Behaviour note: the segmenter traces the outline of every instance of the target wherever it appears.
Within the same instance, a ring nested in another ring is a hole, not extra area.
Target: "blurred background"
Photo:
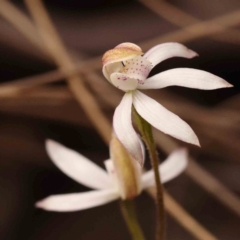
[[[187,67],[205,70],[221,77],[233,84],[235,88],[206,91],[176,87],[145,92],[189,123],[199,137],[202,148],[197,148],[177,141],[158,132],[155,135],[161,158],[166,157],[175,147],[184,145],[189,148],[191,159],[188,169],[180,177],[165,185],[166,189],[181,207],[197,221],[199,229],[186,220],[186,214],[167,214],[167,240],[215,239],[228,240],[240,240],[240,230],[239,226],[240,206],[240,114],[239,110],[240,102],[240,2],[236,0],[142,0],[138,1],[122,0],[55,1],[44,1],[47,10],[77,69],[78,73],[88,90],[92,93],[104,113],[111,122],[113,112],[123,94],[108,83],[103,77],[101,71],[101,57],[104,52],[122,42],[133,42],[141,46],[145,51],[157,44],[164,42],[181,42],[201,55],[194,59],[173,58],[165,61],[155,68],[151,74],[168,69],[179,67]],[[128,232],[116,202],[100,207],[73,213],[62,213],[46,212],[34,208],[34,202],[51,194],[78,192],[89,190],[67,177],[54,166],[46,154],[44,143],[47,138],[53,139],[82,153],[103,167],[103,160],[108,158],[108,149],[104,142],[66,84],[66,75],[60,72],[52,57],[48,54],[37,25],[34,22],[26,3],[20,0],[9,1],[0,0],[0,184],[0,239],[12,240],[25,239],[31,240],[100,239],[130,239]],[[136,200],[139,217],[147,239],[154,239],[155,208],[152,200],[145,192]]]

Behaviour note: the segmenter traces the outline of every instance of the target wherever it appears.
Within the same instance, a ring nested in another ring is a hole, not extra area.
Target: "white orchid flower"
[[[176,57],[193,58],[198,54],[179,43],[168,43],[160,44],[152,48],[143,55],[141,48],[133,43],[123,43],[108,51],[104,55],[102,60],[103,64],[103,73],[107,80],[116,87],[126,92],[121,102],[114,112],[113,124],[116,135],[131,155],[142,164],[143,162],[143,156],[141,155],[139,138],[132,125],[131,119],[132,105],[141,116],[154,127],[163,132],[170,135],[175,138],[193,144],[200,145],[197,137],[189,125],[173,113],[169,111],[157,102],[139,91],[142,89],[158,89],[170,86],[179,86],[207,90],[229,87],[233,86],[223,79],[205,71],[187,68],[179,68],[168,70],[147,78],[151,70],[159,63],[171,57]]]
[[[106,160],[105,164],[107,171],[105,171],[85,157],[73,150],[69,149],[58,143],[48,139],[46,146],[48,154],[57,167],[61,170],[68,176],[79,183],[95,190],[79,193],[55,195],[46,198],[36,203],[36,207],[44,209],[43,210],[65,212],[82,210],[102,205],[120,198],[125,199],[132,198],[139,194],[143,190],[152,186],[155,186],[154,174],[152,170],[142,174],[139,164],[133,159],[131,163],[134,164],[134,170],[127,162],[128,166],[120,166],[124,161],[120,158],[118,162],[120,165],[114,165],[115,161],[113,160]],[[161,175],[161,182],[164,183],[173,179],[183,172],[187,165],[187,151],[184,149],[177,149],[158,167]],[[117,157],[118,153],[118,150],[116,151],[113,157]],[[124,170],[124,174],[119,174],[119,170]],[[134,194],[133,189],[137,189]],[[119,149],[117,144],[115,147]],[[117,149],[113,149],[110,151],[114,151]]]

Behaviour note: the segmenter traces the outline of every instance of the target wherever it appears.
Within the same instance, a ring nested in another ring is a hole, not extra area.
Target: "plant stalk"
[[[132,236],[132,240],[145,240],[145,238],[139,224],[135,210],[135,208],[133,200],[121,200],[120,202],[122,213],[130,233],[131,233]]]
[[[148,150],[151,162],[152,167],[154,172],[156,187],[156,200],[157,216],[156,223],[157,221],[156,228],[156,234],[155,239],[158,240],[164,240],[165,234],[165,221],[164,206],[163,193],[163,189],[160,178],[159,165],[159,160],[157,152],[155,143],[152,132],[152,128],[150,124],[146,121],[139,115],[134,107],[133,108],[134,118],[142,137],[142,138],[146,145]]]

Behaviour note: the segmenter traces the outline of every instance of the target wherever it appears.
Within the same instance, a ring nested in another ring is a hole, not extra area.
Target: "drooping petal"
[[[112,84],[116,87],[124,91],[129,91],[134,90],[136,89],[138,85],[138,81],[137,80],[133,78],[128,78],[130,77],[126,74],[120,73],[112,73],[110,77],[111,81]]]
[[[144,55],[144,57],[148,59],[153,65],[153,67],[155,66],[159,63],[169,58],[173,57],[177,57],[192,58],[199,55],[197,53],[189,49],[180,43],[170,42],[171,43],[166,43],[160,44],[152,48],[147,52]]]
[[[102,59],[103,69],[103,73],[106,78],[106,79],[110,81],[110,76],[113,72],[117,72],[122,68],[122,64],[121,62],[135,57],[136,56],[141,55],[143,54],[141,48],[135,44],[131,43],[123,43],[116,46],[116,47],[108,51],[104,54]]]
[[[91,188],[98,189],[104,189],[112,187],[112,183],[106,171],[105,171],[91,161],[75,151],[68,148],[52,140],[46,140],[46,149],[49,156],[56,166],[68,176],[73,179],[79,183]]]
[[[125,94],[121,102],[116,109],[114,114],[113,121],[113,127],[116,134],[116,135],[123,145],[126,148],[130,155],[142,165],[143,163],[143,156],[141,147],[140,140],[132,125],[131,117],[132,107],[132,93],[131,92]]]
[[[165,108],[157,102],[139,91],[135,91],[133,97],[133,103],[138,113],[148,122],[154,127],[161,131],[174,137],[185,142],[191,143],[199,146],[199,142],[196,135],[188,124],[181,119],[176,115]]]
[[[183,68],[175,68],[177,69],[173,69],[162,72],[151,77],[146,80],[143,85],[139,85],[138,88],[141,89],[157,89],[166,87],[171,86],[180,86],[189,88],[193,88],[207,90],[222,88],[232,87],[232,85],[227,82],[223,79],[217,76],[205,71],[195,69]]]
[[[187,150],[182,148],[176,150],[172,152],[169,156],[163,163],[159,165],[159,169],[161,178],[161,182],[164,183],[169,181],[173,179],[179,175],[186,169],[188,161],[187,160],[188,157]],[[142,175],[142,179],[143,189],[146,188],[150,187],[155,186],[155,183],[154,174],[153,170],[150,170]]]
[[[152,64],[146,59],[141,56],[137,56],[135,57],[130,59],[123,62],[124,63],[124,67],[123,69],[124,73],[128,75],[130,78],[134,78],[138,80],[140,84],[143,81],[145,81],[150,72],[152,68]]]
[[[97,190],[81,193],[66,194],[56,195],[50,196],[36,203],[35,205],[37,208],[41,208],[48,211],[66,212],[73,211],[77,211],[95,207],[106,204],[119,198],[119,195],[116,190],[112,189],[107,189],[109,190]]]

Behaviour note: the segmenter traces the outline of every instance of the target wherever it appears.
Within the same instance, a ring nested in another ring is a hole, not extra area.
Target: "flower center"
[[[129,78],[133,78],[139,81],[145,81],[148,75],[152,68],[152,64],[148,60],[141,56],[137,56],[133,58],[125,61],[123,63],[123,68],[122,72],[126,74]]]
[[[152,64],[148,60],[141,56],[135,56],[135,57],[118,63],[120,67],[119,70],[112,73],[110,77],[111,81],[112,84],[116,87],[126,92],[134,90],[136,90],[139,84],[144,84],[144,83],[152,68]]]

